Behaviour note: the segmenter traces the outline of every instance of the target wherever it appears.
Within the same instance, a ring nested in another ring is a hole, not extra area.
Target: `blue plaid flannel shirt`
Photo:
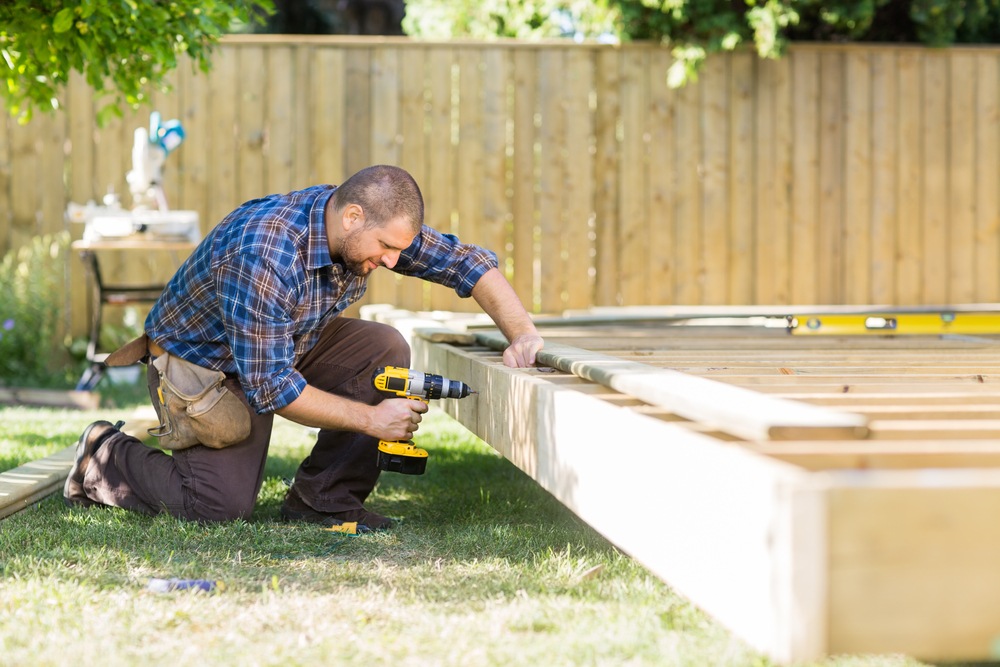
[[[331,259],[326,236],[325,207],[336,187],[324,184],[298,191],[248,201],[232,212],[209,233],[171,279],[145,321],[145,332],[168,352],[200,366],[238,375],[251,406],[260,414],[276,411],[297,399],[307,384],[294,365],[314,344],[324,327],[364,294],[368,279],[356,276]],[[448,286],[466,298],[480,277],[498,264],[495,253],[424,226],[410,247],[403,251],[393,271]]]

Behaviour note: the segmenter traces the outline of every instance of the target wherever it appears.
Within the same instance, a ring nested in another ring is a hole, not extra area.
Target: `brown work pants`
[[[213,521],[250,517],[261,487],[274,415],[257,415],[251,408],[252,428],[247,440],[221,450],[197,446],[167,454],[123,433],[115,432],[104,441],[87,467],[83,487],[87,497],[96,502],[149,514],[165,512],[183,519]],[[404,338],[393,328],[383,324],[342,317],[327,326],[314,347],[296,365],[309,384],[325,391],[373,406],[384,397],[372,387],[373,369],[384,365],[409,366],[410,350]],[[320,512],[338,512],[360,508],[378,479],[376,438],[347,431],[320,430],[315,446],[296,472],[293,489],[301,499]],[[155,396],[159,378],[150,364],[147,375],[151,397]],[[245,401],[245,396],[237,379],[229,379],[228,386]]]

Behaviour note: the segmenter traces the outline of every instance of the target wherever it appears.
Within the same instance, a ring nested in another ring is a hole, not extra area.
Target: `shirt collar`
[[[333,264],[330,254],[326,229],[326,205],[336,189],[335,185],[319,195],[313,203],[309,216],[309,227],[307,245],[307,269],[317,269]]]

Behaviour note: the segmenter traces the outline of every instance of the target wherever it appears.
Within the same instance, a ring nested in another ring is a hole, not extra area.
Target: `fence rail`
[[[337,182],[369,163],[394,163],[411,170],[424,190],[429,224],[495,249],[521,297],[535,312],[599,305],[688,304],[879,303],[901,305],[1000,300],[1000,48],[795,45],[781,61],[761,61],[749,52],[712,57],[696,84],[674,91],[665,84],[670,52],[663,46],[498,42],[425,43],[405,39],[230,37],[221,44],[208,74],[183,66],[173,74],[173,92],[155,94],[149,106],[97,130],[92,93],[78,77],[70,83],[61,113],[39,116],[28,125],[0,123],[0,251],[20,246],[31,236],[69,227],[62,216],[68,202],[98,199],[111,188],[126,195],[133,129],[147,123],[150,109],[183,121],[189,139],[167,162],[165,187],[171,207],[198,210],[206,230],[242,200],[321,182]],[[405,308],[469,309],[448,291],[378,272],[366,301],[396,303]],[[74,279],[70,302],[80,312],[85,295]]]

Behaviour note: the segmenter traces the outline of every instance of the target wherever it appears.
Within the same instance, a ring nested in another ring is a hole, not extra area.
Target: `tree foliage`
[[[671,84],[678,85],[696,76],[699,65],[709,53],[736,49],[750,43],[762,58],[779,57],[788,41],[887,42],[911,42],[939,46],[955,43],[997,43],[1000,39],[1000,0],[611,0],[621,13],[621,34],[632,39],[658,39],[672,45],[676,60],[670,74]]]
[[[152,87],[163,87],[166,74],[177,66],[179,57],[186,54],[203,72],[210,68],[210,52],[218,38],[236,22],[250,21],[255,10],[270,11],[271,0],[7,0],[0,4],[0,67],[6,76],[3,92],[6,109],[23,123],[28,122],[35,110],[46,111],[59,107],[59,96],[74,70],[80,72],[99,98],[111,98],[99,111],[98,121],[103,122],[109,114],[121,114],[121,103],[137,106],[144,102]]]
[[[407,0],[403,28],[407,35],[421,38],[438,39],[460,37],[487,39],[499,37],[531,39],[563,37],[594,38],[615,33],[616,13],[605,0]]]

